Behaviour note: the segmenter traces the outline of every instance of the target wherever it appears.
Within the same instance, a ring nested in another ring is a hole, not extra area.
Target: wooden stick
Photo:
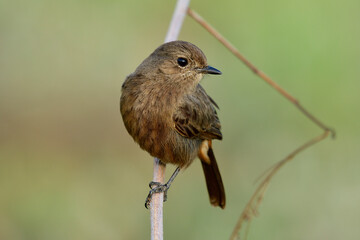
[[[325,131],[330,131],[334,137],[335,135],[335,131],[325,125],[311,114],[300,104],[298,100],[281,87],[268,76],[256,67],[248,60],[228,41],[214,28],[209,24],[198,14],[194,11],[189,8],[188,11],[188,15],[190,16],[202,26],[212,35],[218,40],[239,59],[257,75],[261,78],[291,102],[305,115],[312,121],[321,128]]]
[[[151,232],[151,240],[163,240],[163,203],[164,193],[154,193],[150,205]],[[177,39],[181,29],[190,1],[191,0],[178,0],[173,15],[165,40],[165,42],[173,41]],[[156,182],[164,183],[166,166],[158,159],[154,157],[153,181]]]
[[[255,191],[248,202],[240,216],[235,226],[231,235],[230,240],[236,240],[244,222],[245,221],[250,222],[254,216],[258,216],[258,207],[262,200],[266,190],[272,178],[278,171],[281,167],[293,159],[297,154],[301,152],[324,139],[329,135],[330,131],[325,131],[324,133],[312,139],[301,146],[295,150],[285,158],[277,163],[271,168],[269,173],[260,184]]]
[[[162,240],[163,238],[163,205],[164,193],[162,192],[160,193],[154,193],[151,200],[150,204],[150,208],[151,230],[151,239],[154,240]],[[158,158],[154,158],[153,177],[153,181],[156,182],[164,183],[165,181],[165,175],[166,165],[161,163],[161,162]]]
[[[185,17],[187,13],[188,5],[189,7],[190,0],[178,0],[177,3],[168,31],[165,39],[165,43],[168,42],[177,40]]]
[[[268,76],[257,68],[248,60],[228,41],[198,14],[189,8],[188,11],[188,15],[190,16],[202,26],[217,39],[239,59],[256,74],[297,107],[300,112],[301,112],[311,120],[315,124],[325,131],[324,133],[310,140],[295,150],[284,159],[275,164],[267,173],[264,178],[250,199],[240,216],[230,238],[232,240],[237,239],[244,221],[248,222],[248,227],[252,218],[257,215],[258,209],[267,188],[272,178],[284,164],[290,161],[298,154],[306,149],[323,140],[331,133],[334,138],[335,136],[335,131],[324,124],[307,111],[299,102],[299,101],[282,88]]]

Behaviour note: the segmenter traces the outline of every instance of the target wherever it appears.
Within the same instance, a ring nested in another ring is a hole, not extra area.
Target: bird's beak
[[[210,66],[207,66],[205,67],[197,70],[201,73],[206,74],[208,74],[221,75],[222,73],[222,72],[215,68]]]

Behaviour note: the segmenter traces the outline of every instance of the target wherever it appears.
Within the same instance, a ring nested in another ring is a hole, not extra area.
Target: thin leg
[[[171,184],[180,171],[180,169],[178,166],[166,184],[162,184],[158,182],[151,182],[150,181],[149,186],[151,189],[146,199],[145,206],[148,210],[149,204],[150,206],[151,199],[153,194],[156,193],[164,192],[164,203],[167,199],[167,192],[170,187]]]

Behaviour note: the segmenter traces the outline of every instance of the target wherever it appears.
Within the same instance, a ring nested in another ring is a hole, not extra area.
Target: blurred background
[[[138,64],[163,42],[176,1],[92,0],[88,1],[0,0],[0,240],[88,239],[148,239],[150,233],[149,212],[143,207],[152,175],[152,158],[135,144],[124,128],[119,111],[120,86],[127,75],[134,71]],[[360,207],[360,145],[360,78],[360,0],[295,0],[215,1],[193,0],[190,6],[213,25],[258,67],[291,93],[312,113],[325,123],[335,128],[338,134],[335,140],[327,139],[301,154],[283,168],[273,180],[260,208],[260,216],[252,222],[248,239],[360,239]],[[165,239],[228,239],[242,210],[255,188],[254,179],[301,144],[322,132],[281,96],[257,77],[193,20],[187,17],[179,39],[195,43],[204,51],[210,64],[223,72],[222,76],[205,78],[202,84],[219,105],[224,139],[213,144],[227,192],[227,205],[224,211],[210,206],[200,163],[196,160],[192,166],[178,176],[171,188],[165,207]],[[170,165],[167,169],[167,179],[174,168]]]

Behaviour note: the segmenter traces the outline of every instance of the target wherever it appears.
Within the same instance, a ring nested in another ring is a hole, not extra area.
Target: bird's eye
[[[184,67],[187,65],[188,65],[188,60],[184,58],[181,58],[181,57],[177,59],[177,64],[178,62],[179,66]]]

